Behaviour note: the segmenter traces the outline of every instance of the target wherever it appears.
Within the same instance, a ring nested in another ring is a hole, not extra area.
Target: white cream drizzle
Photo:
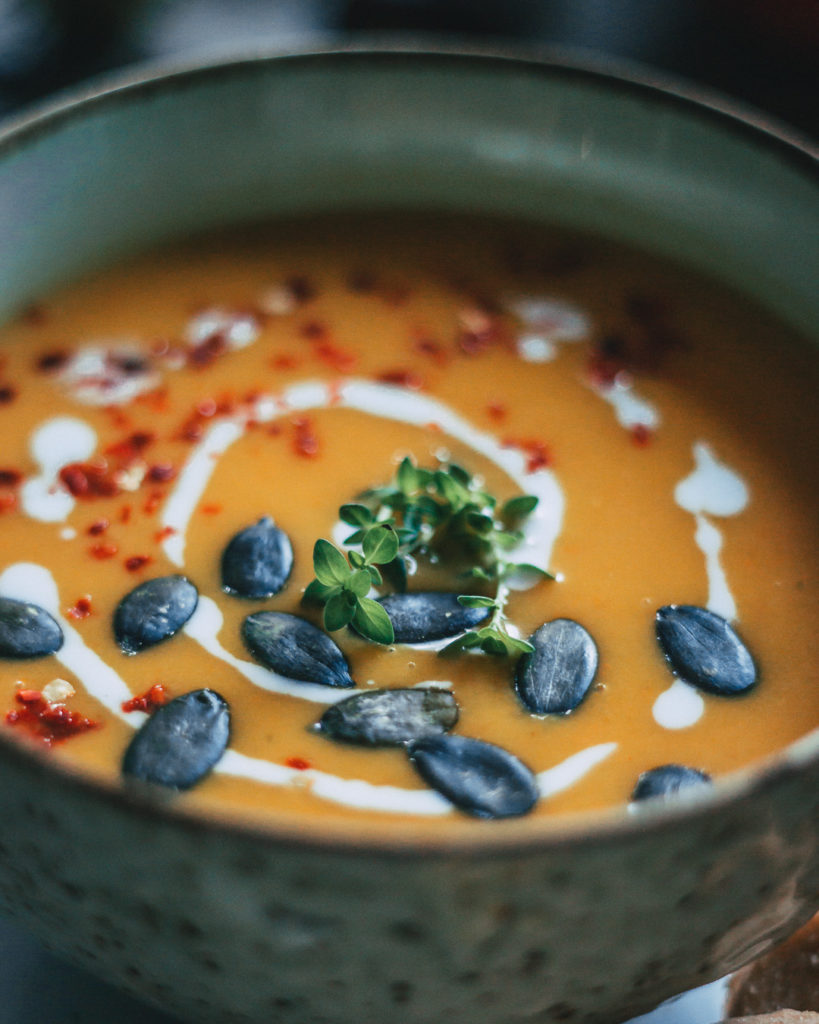
[[[748,486],[735,471],[718,460],[708,445],[698,442],[693,445],[694,471],[676,485],[674,496],[676,503],[694,516],[696,526],[695,541],[705,557],[709,589],[707,608],[729,620],[737,618],[737,606],[719,558],[723,541],[721,533],[705,516],[726,517],[737,515],[745,509],[749,500]]]
[[[260,665],[238,658],[225,649],[218,640],[218,635],[223,625],[224,618],[217,604],[210,598],[200,595],[196,611],[183,628],[184,632],[197,642],[212,656],[228,664],[256,686],[269,691],[323,704],[335,703],[351,695],[352,690],[334,689],[323,685],[306,683],[286,678]]]
[[[687,728],[695,724],[702,717],[705,707],[704,700],[695,688],[677,678],[668,689],[658,696],[653,705],[652,711],[655,721],[662,727],[669,730],[678,730]]]
[[[527,521],[523,542],[509,556],[510,560],[530,563],[544,569],[548,568],[553,545],[561,529],[564,501],[561,489],[553,473],[548,468],[526,473],[526,456],[516,449],[503,447],[492,435],[478,430],[442,403],[432,398],[391,386],[360,379],[351,378],[334,385],[318,381],[303,382],[257,402],[250,412],[214,424],[195,447],[177,480],[162,513],[162,525],[175,531],[162,542],[167,557],[178,566],[183,565],[186,529],[221,455],[244,434],[249,421],[267,422],[291,412],[332,407],[353,409],[368,414],[421,427],[434,423],[443,431],[483,455],[502,469],[526,492],[538,496],[539,504]]]
[[[524,541],[509,557],[546,569],[563,520],[564,500],[557,480],[548,468],[528,474],[524,453],[504,446],[431,397],[362,379],[348,379],[337,385],[311,380],[258,400],[248,411],[214,423],[193,450],[164,506],[161,523],[173,531],[162,544],[166,555],[177,567],[184,564],[185,534],[191,518],[222,455],[243,436],[250,421],[266,422],[295,411],[340,407],[422,427],[431,424],[480,453],[504,470],[525,492],[537,495],[540,504],[528,521]],[[728,618],[736,617],[736,607],[719,560],[722,536],[705,516],[737,515],[748,502],[747,488],[739,476],[715,458],[706,444],[694,445],[695,471],[676,486],[675,501],[696,518],[696,542],[705,555],[709,582],[709,608]],[[273,785],[307,785],[317,797],[364,809],[438,816],[452,811],[449,802],[435,792],[374,785],[363,780],[345,779],[312,769],[302,771],[228,750],[216,770]],[[61,624],[66,640],[57,657],[114,714],[135,728],[145,717],[141,712],[123,713],[120,706],[133,695],[121,677],[91,650],[60,613],[56,583],[47,569],[32,563],[17,563],[0,575],[0,593],[44,606]],[[69,416],[46,421],[32,436],[31,450],[42,471],[20,488],[23,512],[40,521],[63,522],[75,505],[74,498],[57,483],[62,466],[92,457],[98,440],[89,424]],[[201,596],[199,606],[184,631],[210,654],[228,664],[255,685],[269,691],[327,704],[344,699],[350,692],[290,680],[229,653],[217,640],[224,619],[216,603]],[[588,335],[589,323],[577,310],[550,300],[523,299],[509,308],[538,331],[522,337],[532,351],[522,357],[541,361],[551,358],[553,342],[575,340]],[[617,743],[602,743],[579,752],[536,776],[541,796],[551,796],[576,783],[617,749]],[[614,408],[619,423],[628,429],[641,425],[654,430],[661,420],[653,405],[635,393],[630,379],[620,378],[611,386],[597,385],[593,389]],[[654,718],[665,729],[681,729],[694,724],[704,711],[702,697],[679,679],[653,705]],[[254,340],[244,326],[231,346],[240,347]],[[194,325],[190,334],[193,342],[205,327]]]
[[[613,407],[618,423],[625,428],[630,430],[636,427],[644,427],[650,430],[656,429],[661,421],[660,414],[654,405],[635,391],[633,382],[629,375],[618,374],[612,384],[592,383],[593,390],[604,400]]]
[[[56,380],[72,399],[86,405],[102,406],[121,405],[128,403],[139,395],[157,387],[161,376],[147,361],[140,346],[136,342],[119,341],[107,343],[88,344],[73,354],[56,373]]]
[[[214,770],[219,772],[277,786],[307,785],[315,796],[336,803],[367,810],[418,815],[441,815],[452,812],[452,805],[436,792],[373,784],[363,780],[347,779],[313,769],[298,770],[267,760],[251,757],[229,748]],[[46,568],[35,563],[15,563],[0,574],[0,595],[35,603],[50,613],[60,624],[64,634],[64,644],[54,657],[84,682],[85,689],[111,712],[135,729],[148,717],[142,712],[122,712],[122,704],[133,696],[124,680],[88,646],[61,614],[58,590],[54,577]],[[536,777],[542,795],[550,795],[566,788],[587,773],[616,748],[616,744],[603,744],[578,753]],[[322,690],[322,703],[331,703],[351,695],[351,691],[332,692],[326,688],[288,681],[271,673],[276,684],[264,687],[297,696],[303,696],[305,690]],[[189,629],[199,611],[191,619],[186,629],[196,640],[200,630],[208,634],[220,613],[214,602],[205,597],[199,600],[206,610],[198,626]],[[219,648],[214,654],[246,675],[245,668],[255,669]]]
[[[536,778],[541,797],[548,797],[563,791],[577,782],[603,761],[612,755],[619,745],[614,742],[608,742],[589,747],[570,756],[556,766],[537,774]]]
[[[40,469],[39,474],[24,481],[20,493],[21,509],[31,518],[44,522],[63,522],[75,507],[75,498],[59,483],[59,472],[64,466],[89,459],[95,452],[97,445],[97,434],[84,420],[64,416],[49,419],[34,431],[30,441],[30,453]]]
[[[707,608],[728,620],[737,619],[737,606],[719,557],[723,543],[722,533],[706,516],[725,517],[738,515],[746,508],[749,498],[748,486],[735,471],[717,459],[709,446],[702,442],[693,444],[694,471],[677,484],[673,498],[681,508],[693,515],[695,522],[695,542],[704,555],[708,585]],[[655,720],[665,729],[681,729],[690,727],[702,717],[705,707],[704,699],[695,688],[678,679],[656,699],[652,709]]]

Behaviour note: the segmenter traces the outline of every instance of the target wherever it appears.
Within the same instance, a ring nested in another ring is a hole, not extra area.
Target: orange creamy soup
[[[137,259],[45,298],[3,330],[0,395],[4,444],[0,469],[1,684],[6,733],[98,776],[147,778],[160,761],[181,803],[280,821],[305,815],[444,826],[465,816],[554,815],[632,801],[642,773],[671,764],[714,778],[779,749],[819,723],[817,600],[818,362],[814,351],[752,304],[672,265],[605,241],[529,226],[470,218],[390,215],[318,218],[202,238]],[[403,565],[408,594],[447,593],[450,604],[409,608],[410,625],[427,614],[434,632],[465,616],[469,649],[440,652],[465,631],[433,641],[380,642],[393,614],[372,602],[399,588]],[[273,596],[242,597],[223,573],[247,571],[259,543],[279,577]],[[343,702],[353,696],[391,689],[435,691],[357,718]],[[317,633],[332,680],[293,679]],[[390,726],[393,745],[363,745],[338,732]],[[201,756],[207,762],[174,783],[174,759]],[[404,720],[436,735],[402,734]],[[171,577],[167,594],[143,585]],[[154,634],[135,640],[147,620]]]

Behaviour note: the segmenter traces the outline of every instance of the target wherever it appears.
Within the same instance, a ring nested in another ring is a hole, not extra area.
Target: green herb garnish
[[[325,628],[331,632],[351,624],[364,637],[380,644],[391,644],[395,638],[392,623],[383,607],[376,601],[366,596],[372,587],[382,584],[382,576],[377,566],[395,560],[398,550],[398,538],[390,525],[377,525],[366,530],[362,538],[362,552],[352,551],[346,556],[329,542],[322,539],[317,540],[313,552],[315,578],[305,590],[304,599],[324,604],[323,620]]]
[[[420,468],[408,456],[400,463],[392,483],[363,492],[357,502],[340,506],[339,517],[354,530],[344,539],[344,545],[362,548],[344,554],[326,540],[318,540],[314,549],[315,578],[307,588],[304,598],[324,604],[324,627],[331,632],[351,623],[362,636],[380,643],[391,643],[395,637],[385,610],[365,594],[386,582],[399,592],[406,589],[409,559],[423,556],[436,563],[451,565],[461,578],[481,581],[497,586],[496,596],[464,595],[458,599],[464,604],[494,608],[488,624],[455,640],[445,651],[479,648],[487,653],[509,655],[531,650],[531,645],[509,634],[504,611],[509,592],[502,582],[520,571],[543,579],[554,577],[532,565],[510,561],[508,556],[524,538],[519,525],[537,507],[538,499],[531,495],[517,495],[498,508],[497,500],[465,468],[451,462],[436,469]]]

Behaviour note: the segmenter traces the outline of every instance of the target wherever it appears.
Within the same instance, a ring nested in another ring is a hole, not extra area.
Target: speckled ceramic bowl
[[[819,736],[811,735],[774,760],[724,780],[701,801],[629,816],[625,810],[563,822],[462,822],[446,838],[373,830],[356,833],[272,823],[267,830],[189,816],[141,803],[66,772],[0,736],[0,899],[4,908],[61,952],[158,1005],[198,1022],[500,1024],[561,1022],[613,1024],[677,992],[727,972],[772,943],[819,906]],[[521,214],[595,229],[687,261],[753,293],[802,329],[818,323],[819,185],[813,158],[781,135],[662,88],[560,63],[468,55],[348,52],[256,59],[147,77],[94,92],[10,126],[0,140],[0,316],[83,270],[171,236],[232,221],[300,210],[400,204]]]

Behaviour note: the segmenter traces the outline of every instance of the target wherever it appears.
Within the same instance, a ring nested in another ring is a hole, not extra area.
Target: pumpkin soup
[[[607,241],[532,225],[458,216],[389,214],[306,218],[200,238],[142,257],[44,298],[1,332],[0,403],[4,442],[0,476],[0,683],[6,733],[96,775],[175,795],[182,805],[228,809],[251,818],[308,815],[407,822],[552,815],[695,792],[715,777],[778,750],[819,723],[817,608],[817,496],[819,360],[812,348],[749,301],[673,265]]]

